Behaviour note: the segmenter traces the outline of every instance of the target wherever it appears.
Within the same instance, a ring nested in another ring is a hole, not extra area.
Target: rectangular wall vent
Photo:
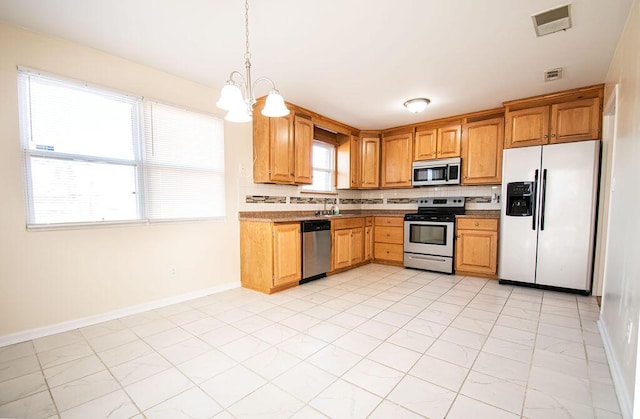
[[[557,80],[562,77],[562,68],[558,68],[554,69],[548,70],[544,72],[544,82]]]
[[[541,12],[532,16],[534,26],[537,36],[541,36],[567,29],[571,27],[570,4],[568,4],[556,8]]]

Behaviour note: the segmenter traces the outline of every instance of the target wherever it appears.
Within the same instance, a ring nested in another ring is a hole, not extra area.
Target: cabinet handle
[[[549,137],[546,133],[543,137],[546,139],[546,138],[550,138]]]
[[[476,227],[479,226],[479,222],[475,222],[474,224]]]
[[[462,237],[459,235],[454,236],[457,238],[458,238]]]
[[[551,134],[552,139],[554,137],[556,137],[556,134]]]

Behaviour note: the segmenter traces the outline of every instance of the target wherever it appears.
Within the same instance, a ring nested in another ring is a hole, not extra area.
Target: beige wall
[[[226,219],[218,222],[193,222],[78,229],[59,231],[26,231],[22,160],[18,126],[16,66],[20,65],[144,96],[180,106],[211,113],[216,113],[214,105],[218,91],[102,52],[58,39],[0,24],[0,262],[0,336],[94,315],[239,281],[238,192],[237,170],[239,155],[236,150],[251,149],[251,124],[225,124],[226,200]],[[169,277],[169,265],[176,265],[177,277]]]
[[[637,213],[640,203],[638,165],[640,161],[640,2],[636,0],[607,75],[605,97],[610,97],[617,83],[618,87],[617,108],[617,122],[613,141],[605,146],[608,151],[611,185],[609,209],[608,244],[604,269],[604,288],[601,318],[601,325],[618,393],[625,416],[630,418],[636,375],[638,327],[640,308],[640,241],[638,237],[640,230],[640,218]],[[632,332],[628,341],[627,328],[630,324]]]

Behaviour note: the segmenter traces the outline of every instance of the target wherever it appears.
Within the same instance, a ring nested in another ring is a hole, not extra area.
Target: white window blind
[[[312,155],[313,175],[312,184],[303,186],[303,190],[322,192],[333,192],[334,190],[335,146],[321,141],[314,140],[312,148]]]
[[[78,223],[95,223],[152,220],[197,219],[224,216],[224,134],[222,121],[218,118],[150,101],[137,97],[20,68],[18,78],[20,105],[21,135],[24,152],[26,196],[28,215],[27,224],[33,226]]]
[[[146,101],[145,106],[145,170],[149,219],[202,218],[224,216],[225,211],[224,188],[224,160],[223,123],[220,119],[154,102]]]

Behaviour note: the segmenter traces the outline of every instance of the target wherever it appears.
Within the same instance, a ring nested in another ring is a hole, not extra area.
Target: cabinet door
[[[360,137],[352,135],[350,137],[350,182],[351,188],[358,188],[360,185]]]
[[[364,230],[364,260],[367,261],[372,259],[373,247],[373,226],[367,226]]]
[[[294,123],[295,172],[294,181],[298,184],[311,184],[313,171],[312,166],[313,125],[312,120],[295,115]]]
[[[415,136],[413,161],[435,159],[437,151],[437,133],[435,129],[430,129],[428,130],[424,130],[416,131]]]
[[[381,188],[396,188],[411,187],[412,153],[412,133],[401,134],[384,137],[382,140],[382,155]]]
[[[540,107],[530,108],[506,113],[505,148],[548,144],[550,106],[542,106]]]
[[[491,275],[497,274],[497,245],[498,235],[497,231],[469,230],[457,230],[456,249],[455,270]]]
[[[338,269],[343,268],[350,266],[351,256],[351,229],[347,229],[343,230],[338,230],[334,232],[334,239],[333,243],[334,249],[334,269]]]
[[[551,110],[551,124],[550,143],[560,143],[585,140],[600,139],[600,102],[599,98],[593,98],[552,105]]]
[[[273,252],[274,262],[273,266],[274,272],[274,286],[278,286],[289,283],[301,280],[301,236],[299,223],[292,223],[290,224],[275,224],[273,230]]]
[[[360,178],[360,186],[363,188],[379,188],[380,161],[380,139],[377,137],[363,137],[361,141]]]
[[[460,156],[461,138],[461,125],[453,125],[437,129],[437,145],[436,158],[445,158],[458,157]]]
[[[350,262],[350,266],[361,262],[364,260],[364,228],[356,228],[351,230],[351,241]]]
[[[288,183],[292,183],[294,179],[294,163],[295,159],[294,148],[293,121],[293,117],[289,115],[285,117],[270,118],[270,167],[271,175],[270,177],[273,182]]]
[[[504,118],[496,118],[494,119],[467,124],[464,127],[461,149],[462,161],[462,184],[501,184],[504,125]]]

